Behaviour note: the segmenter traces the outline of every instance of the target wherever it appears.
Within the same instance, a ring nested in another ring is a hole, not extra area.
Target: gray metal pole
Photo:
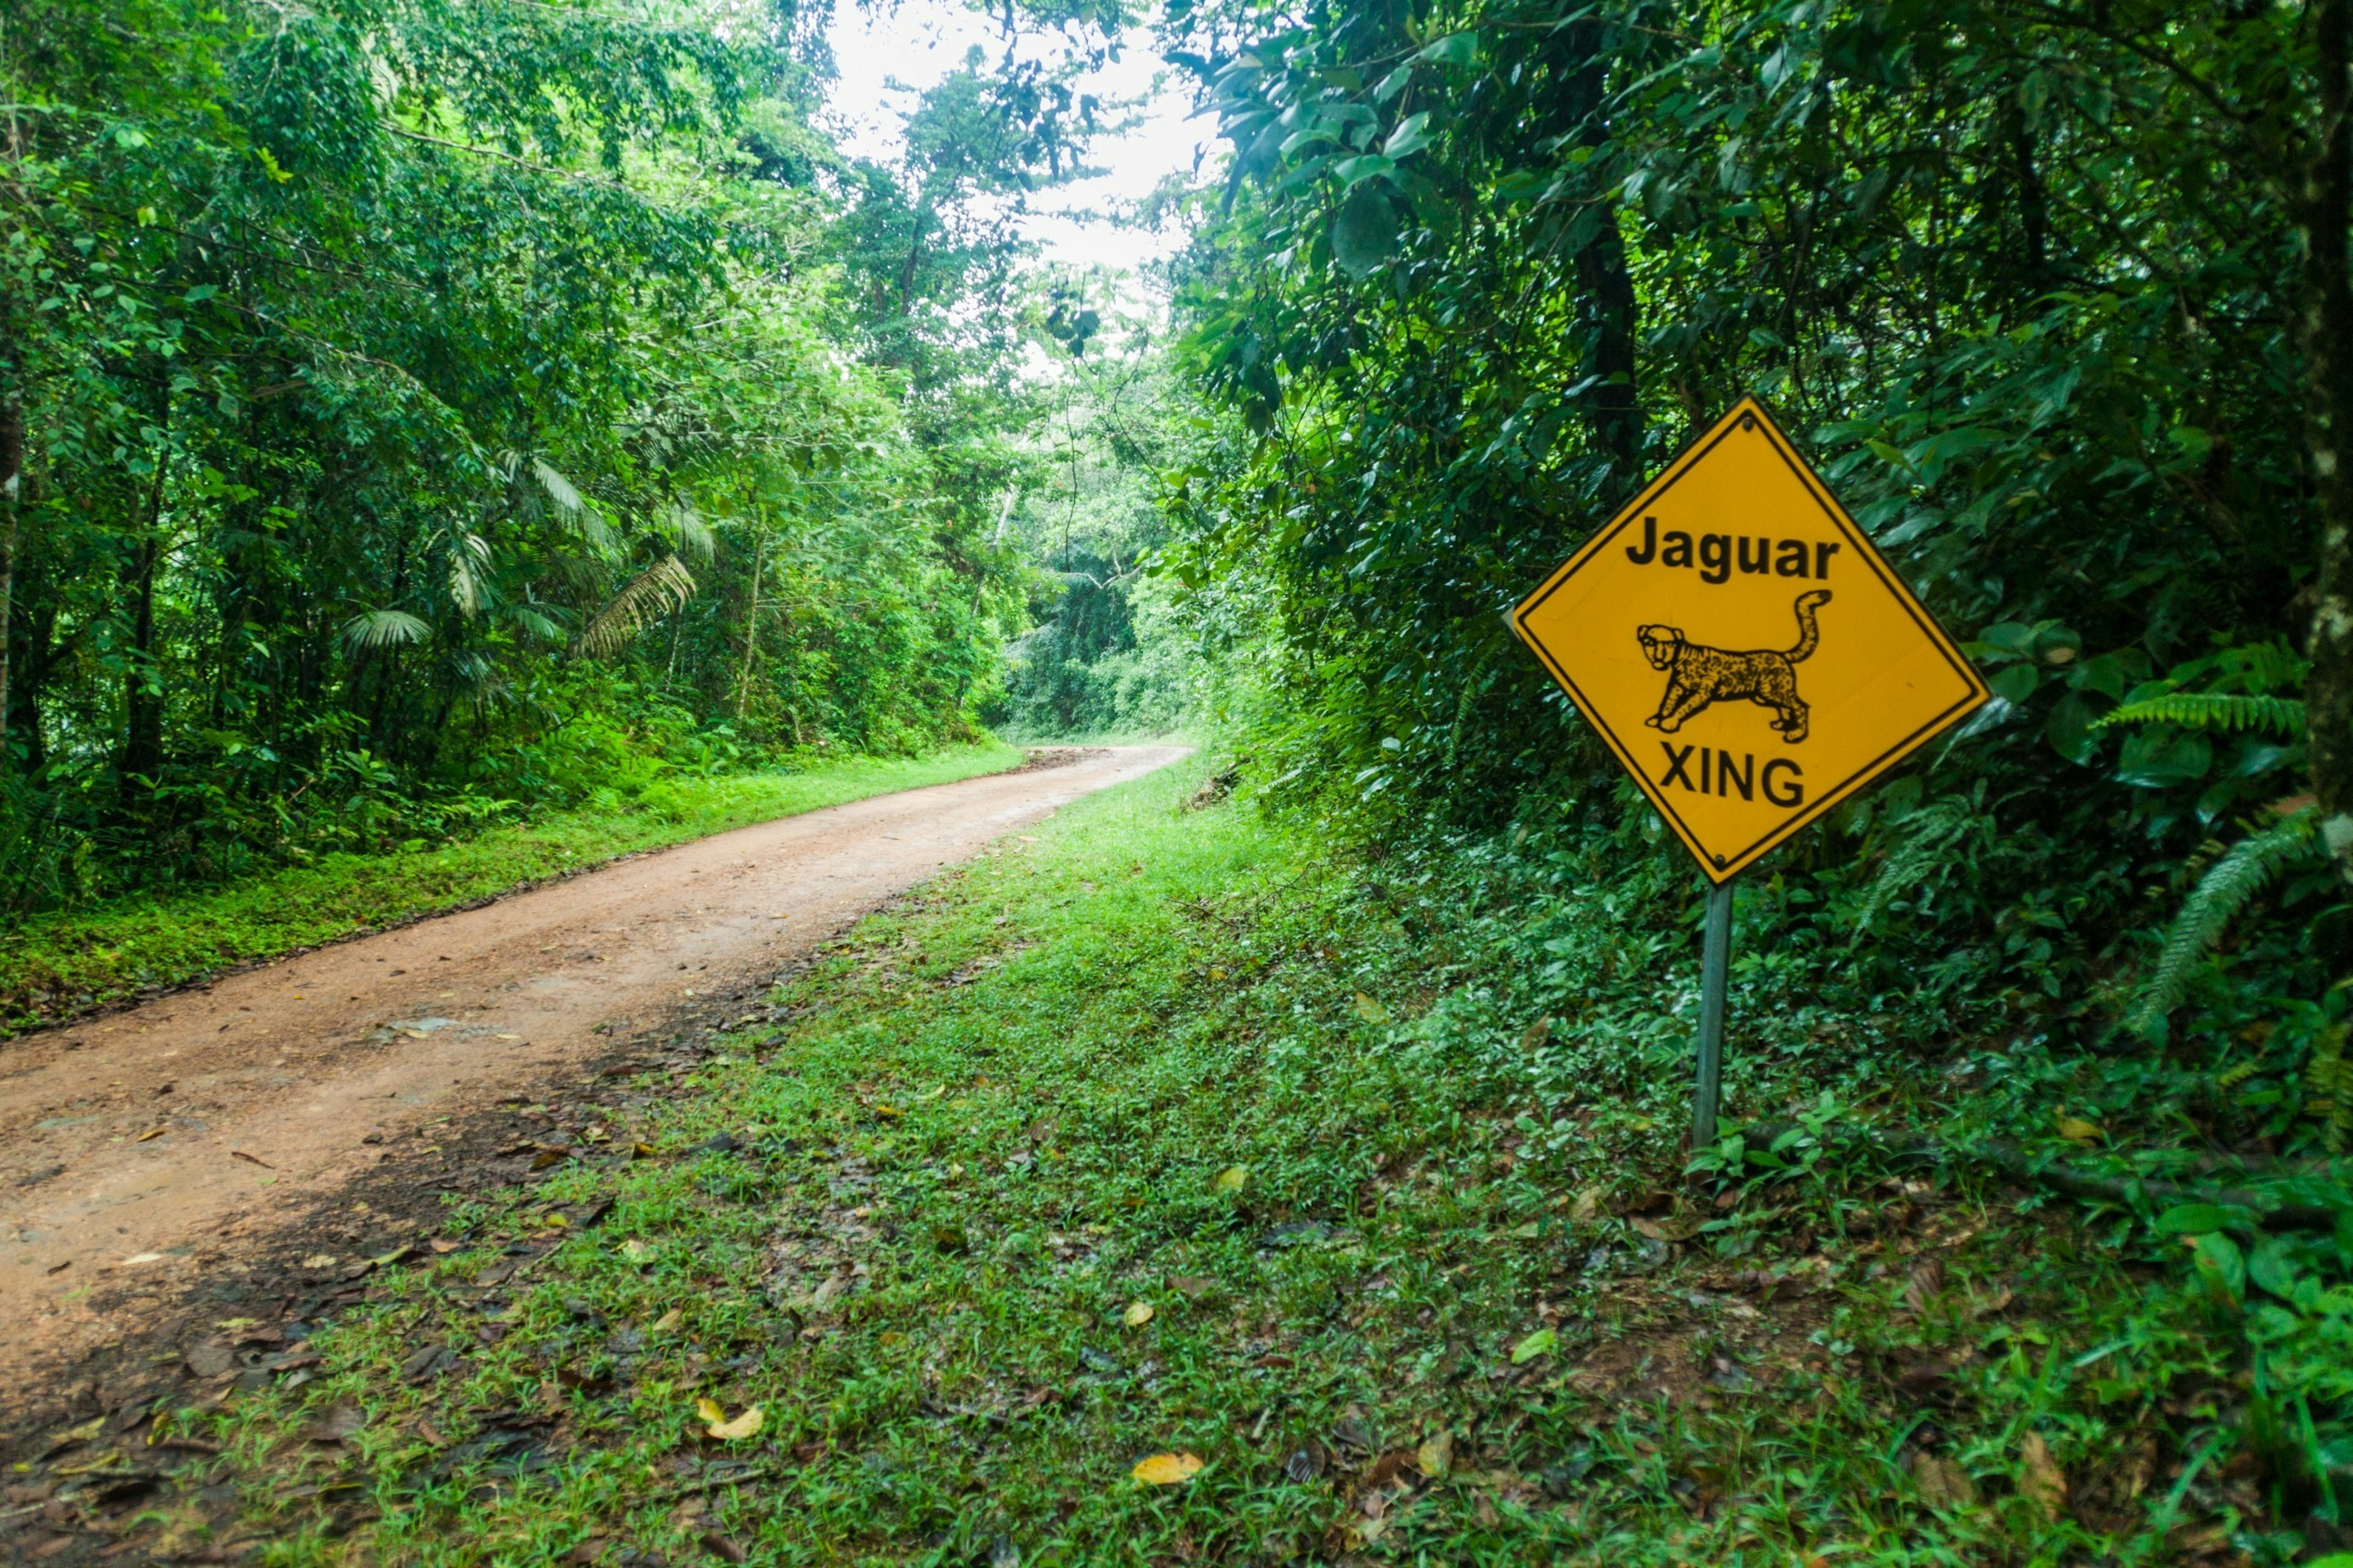
[[[1697,1076],[1694,1097],[1693,1147],[1695,1151],[1715,1142],[1719,1102],[1733,891],[1729,880],[1709,889],[1706,908]]]

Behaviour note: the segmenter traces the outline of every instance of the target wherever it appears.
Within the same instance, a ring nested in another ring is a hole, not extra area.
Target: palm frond
[[[584,500],[577,489],[565,476],[543,458],[536,456],[531,459],[532,471],[543,491],[559,509],[567,513],[578,513],[584,505]]]
[[[2181,1003],[2198,959],[2219,941],[2231,921],[2284,870],[2309,854],[2316,837],[2316,808],[2307,806],[2281,820],[2275,826],[2236,842],[2206,871],[2183,904],[2150,974],[2144,983],[2126,1020],[2128,1027],[2147,1030]]]
[[[396,609],[379,609],[362,612],[346,622],[340,633],[347,650],[355,654],[425,641],[432,633],[429,624],[411,613]]]
[[[589,620],[571,646],[573,656],[607,657],[618,651],[665,614],[681,607],[696,590],[695,581],[676,553],[670,553],[625,584]]]
[[[2122,706],[2094,721],[2094,728],[2155,722],[2168,723],[2184,729],[2233,731],[2263,731],[2293,736],[2302,735],[2306,726],[2306,705],[2298,699],[2238,693],[2172,692]]]
[[[451,600],[462,615],[470,617],[480,613],[487,593],[486,569],[491,558],[491,547],[481,536],[461,529],[454,532],[448,563],[448,579]]]
[[[655,531],[681,555],[691,555],[702,563],[709,563],[715,556],[716,536],[710,525],[692,507],[682,501],[670,501],[659,508],[654,514]]]
[[[552,616],[538,608],[528,605],[514,605],[504,607],[501,612],[502,617],[532,636],[551,643],[565,641],[564,629]]]

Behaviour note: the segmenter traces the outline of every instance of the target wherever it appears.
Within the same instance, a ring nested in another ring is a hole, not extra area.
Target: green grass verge
[[[177,1423],[227,1447],[195,1479],[243,1481],[246,1521],[279,1564],[370,1559],[407,1563],[1246,1563],[1933,1564],[2234,1560],[2253,1493],[2177,1439],[2245,1387],[2144,1299],[2126,1255],[2005,1195],[1845,1165],[1795,1136],[1772,1178],[1680,1190],[1658,1107],[1597,1078],[1561,1125],[1588,1130],[1567,1165],[1539,1153],[1525,1099],[1466,1066],[1442,1020],[1493,979],[1428,926],[1409,933],[1385,874],[1270,830],[1244,805],[1181,811],[1203,763],[1096,795],[858,929],[786,993],[797,1020],[735,1035],[677,1099],[643,1080],[616,1106],[550,1106],[548,1117],[651,1157],[558,1170],[538,1188],[452,1209],[449,1256],[379,1275],[367,1302],[310,1341],[324,1358],[304,1388],[260,1387]],[[1189,1479],[1151,1485],[1134,1468],[1155,1455],[1199,1459]],[[610,1200],[589,1230],[551,1220]],[[700,1401],[742,1426],[712,1436]],[[1529,1055],[1549,1022],[1513,1032]]]
[[[36,918],[0,936],[0,1033],[15,1033],[91,1010],[146,989],[181,984],[233,967],[448,910],[617,858],[759,822],[889,793],[1003,771],[1020,764],[1019,750],[992,740],[908,759],[852,758],[797,771],[664,778],[650,800],[551,813],[522,825],[493,828],[440,847],[388,855],[336,855],[221,887]]]

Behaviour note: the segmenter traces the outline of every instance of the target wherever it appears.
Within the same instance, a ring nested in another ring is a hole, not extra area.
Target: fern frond
[[[671,553],[629,580],[587,623],[571,646],[574,656],[607,657],[621,649],[663,615],[682,606],[696,590],[696,583],[678,555]]]
[[[430,625],[414,614],[396,609],[380,609],[363,612],[345,623],[340,635],[347,649],[355,654],[423,641],[430,636]]]
[[[2307,1108],[2325,1117],[2324,1142],[2330,1153],[2344,1153],[2353,1134],[2353,1059],[2345,1055],[2346,1032],[2342,1025],[2327,1028],[2316,1043],[2307,1071],[2307,1085],[2312,1096]]]
[[[1922,886],[1938,874],[1968,860],[1958,847],[1972,835],[1989,838],[1994,828],[1991,817],[1980,815],[1974,801],[1956,795],[1932,803],[1911,815],[1905,826],[1910,830],[1888,857],[1868,891],[1855,922],[1859,932],[1894,901]]]
[[[2219,940],[2231,921],[2284,870],[2309,852],[2315,835],[2316,812],[2307,808],[2282,820],[2277,826],[2239,841],[2219,858],[2196,885],[2178,915],[2151,974],[2144,984],[2126,1023],[2130,1028],[2147,1028],[2181,1003],[2196,961]]]
[[[2305,732],[2306,705],[2297,699],[2233,693],[2173,692],[2125,705],[2101,717],[2092,726],[2096,729],[2123,724],[2166,722],[2184,729],[2234,731],[2260,730],[2295,737]]]

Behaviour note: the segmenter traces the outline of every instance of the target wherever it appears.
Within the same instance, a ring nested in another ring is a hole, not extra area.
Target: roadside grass
[[[1207,760],[1093,796],[856,929],[781,994],[792,1021],[738,1033],[671,1099],[641,1079],[634,1107],[582,1132],[639,1157],[559,1166],[536,1186],[454,1205],[438,1258],[378,1270],[368,1303],[313,1334],[307,1384],[257,1387],[170,1424],[226,1447],[197,1479],[243,1486],[243,1524],[269,1563],[1251,1563],[1929,1564],[2270,1561],[2251,1483],[2184,1444],[2245,1382],[2197,1332],[2196,1302],[2144,1289],[2154,1270],[2110,1237],[1936,1173],[1894,1172],[1799,1132],[1764,1174],[1685,1185],[1672,1144],[1680,1074],[1643,1088],[1597,1074],[1539,1141],[1522,1083],[1479,1067],[1447,1020],[1487,983],[1473,952],[1412,915],[1381,869],[1268,826],[1245,805],[1183,810]],[[1202,1461],[1189,1480],[1148,1485],[1134,1467],[1162,1454]],[[1512,1023],[1525,1057],[1551,1020]]]
[[[107,1006],[143,991],[182,984],[240,965],[435,914],[617,858],[759,822],[885,794],[1008,770],[1022,762],[1019,750],[994,740],[907,759],[851,758],[797,771],[664,777],[636,800],[595,804],[487,830],[438,847],[387,855],[336,854],[224,886],[161,898],[141,896],[90,909],[33,917],[0,935],[0,1036],[20,1033]]]

